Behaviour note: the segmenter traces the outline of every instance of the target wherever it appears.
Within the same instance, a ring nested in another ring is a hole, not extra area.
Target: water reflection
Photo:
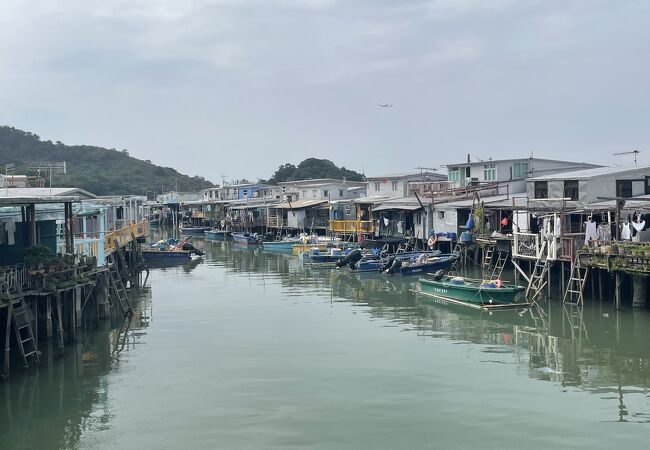
[[[508,397],[508,383],[532,379],[560,393],[568,392],[594,396],[608,408],[607,421],[650,422],[649,388],[650,384],[650,315],[644,312],[615,311],[610,303],[590,301],[584,308],[553,302],[543,303],[540,309],[488,312],[426,301],[413,291],[418,281],[414,278],[388,277],[377,274],[357,274],[344,270],[305,268],[295,256],[194,238],[195,245],[205,251],[205,256],[183,265],[152,269],[159,278],[174,278],[175,283],[189,283],[181,289],[193,293],[210,289],[217,275],[240,281],[232,290],[255,289],[254,295],[263,295],[259,286],[274,286],[280,294],[263,298],[272,306],[274,302],[326,302],[352,309],[355,314],[365,315],[378,327],[390,327],[389,333],[400,333],[407,339],[428,344],[427,350],[435,358],[437,343],[452,343],[460,352],[473,351],[472,364],[512,369],[498,386],[484,386]],[[47,448],[43,443],[55,443],[60,449],[79,446],[79,438],[88,430],[110,430],[115,420],[111,405],[111,375],[128,370],[129,359],[140,358],[148,351],[144,337],[152,323],[152,304],[165,300],[177,306],[178,301],[161,292],[152,298],[147,290],[130,321],[113,318],[97,329],[89,322],[79,331],[76,344],[68,344],[65,358],[57,358],[52,342],[40,344],[45,349],[40,370],[18,374],[0,386],[0,448]],[[192,320],[175,309],[168,314],[176,314],[179,322]],[[178,339],[172,332],[162,330],[163,339]],[[117,378],[122,382],[135,382],[127,374]],[[179,358],[171,349],[169,358]],[[248,314],[242,305],[241,315]]]
[[[87,319],[77,333],[77,340],[66,344],[65,357],[59,357],[54,340],[40,342],[42,354],[40,368],[22,373],[16,370],[10,379],[0,384],[0,449],[26,449],[49,448],[53,442],[60,448],[76,448],[82,433],[89,429],[103,430],[109,428],[111,420],[110,391],[106,376],[109,372],[119,370],[123,354],[132,350],[138,345],[151,321],[152,313],[151,292],[147,289],[140,291],[134,304],[134,315],[127,319],[117,315],[98,323]]]
[[[443,339],[480,345],[485,357],[482,361],[487,364],[513,364],[533,379],[555,383],[559,389],[577,388],[612,402],[614,421],[650,422],[650,314],[639,311],[616,311],[611,303],[591,301],[584,307],[553,301],[542,302],[540,308],[523,310],[479,311],[456,305],[441,304],[418,296],[414,291],[418,280],[410,277],[388,277],[370,273],[355,273],[345,270],[304,268],[295,257],[248,248],[240,248],[224,243],[206,246],[208,264],[217,264],[236,272],[258,277],[275,279],[285,287],[288,295],[304,295],[306,289],[329,295],[331,301],[347,301],[356,303],[374,318],[381,318],[416,334],[423,339]]]

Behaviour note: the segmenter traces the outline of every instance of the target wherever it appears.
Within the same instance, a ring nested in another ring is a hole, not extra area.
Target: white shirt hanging
[[[631,231],[630,224],[629,222],[627,223],[623,223],[621,226],[621,240],[631,240]]]

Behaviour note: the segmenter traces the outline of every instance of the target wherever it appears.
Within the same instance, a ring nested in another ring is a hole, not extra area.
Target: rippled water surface
[[[613,311],[610,303],[590,303],[582,310],[555,302],[543,304],[543,311],[482,313],[458,307],[426,303],[412,292],[416,279],[303,268],[296,257],[215,242],[199,242],[207,251],[203,259],[184,266],[153,269],[132,322],[104,322],[98,328],[87,322],[76,344],[68,344],[66,358],[55,358],[46,349],[40,369],[23,374],[19,371],[7,382],[0,384],[0,449],[179,449],[263,449],[312,448],[316,449],[517,448],[647,448],[650,431],[650,316],[647,312]]]

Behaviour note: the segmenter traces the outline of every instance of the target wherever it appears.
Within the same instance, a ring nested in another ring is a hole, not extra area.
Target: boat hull
[[[258,245],[260,242],[258,237],[249,234],[237,233],[232,233],[232,237],[233,241],[239,244],[244,245]]]
[[[291,252],[293,247],[297,243],[294,241],[272,241],[268,242],[262,242],[262,247],[266,250],[273,250],[280,251]]]
[[[510,304],[517,303],[519,295],[526,289],[522,286],[514,286],[497,288],[481,287],[479,283],[455,284],[449,282],[448,278],[440,281],[425,279],[419,279],[421,291],[424,294],[444,299],[450,299],[467,303],[480,305],[493,304]]]
[[[204,235],[206,231],[210,230],[210,227],[181,227],[180,230],[181,234],[190,235]]]
[[[205,234],[206,238],[214,240],[222,241],[226,241],[231,234],[231,232],[229,231],[211,231],[209,230],[205,232]]]
[[[191,258],[191,252],[182,250],[180,251],[154,250],[147,250],[143,249],[142,252],[143,259],[146,261],[179,260],[180,261],[189,261]]]

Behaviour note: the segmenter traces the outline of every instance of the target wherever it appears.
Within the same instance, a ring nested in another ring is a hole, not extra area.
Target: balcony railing
[[[374,233],[374,221],[348,220],[329,220],[328,227],[329,231],[335,233],[354,233],[358,232],[367,233]]]

